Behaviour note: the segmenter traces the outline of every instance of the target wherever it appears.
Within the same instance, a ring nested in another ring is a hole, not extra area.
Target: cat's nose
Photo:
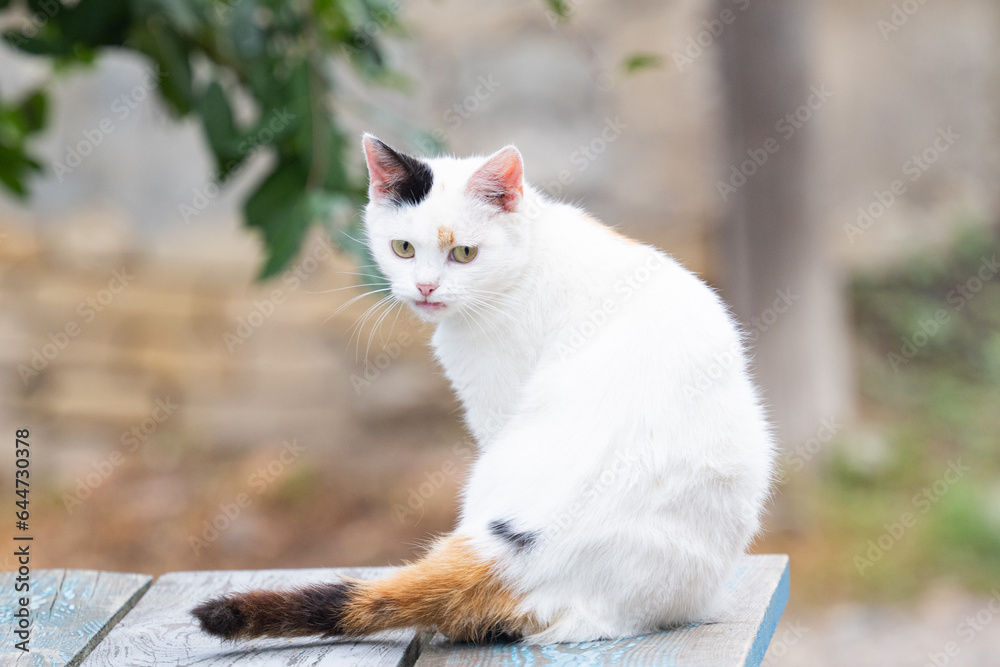
[[[417,283],[416,286],[420,292],[425,298],[430,296],[430,295],[438,286],[437,284],[427,283]]]

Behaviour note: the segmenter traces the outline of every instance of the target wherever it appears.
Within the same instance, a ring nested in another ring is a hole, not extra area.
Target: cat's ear
[[[507,146],[489,157],[484,164],[471,176],[466,189],[467,193],[488,203],[505,212],[513,212],[523,197],[523,161],[521,155],[515,147]]]
[[[396,205],[411,204],[419,204],[427,195],[433,183],[433,173],[429,165],[420,160],[396,151],[372,135],[366,133],[363,138],[363,146],[369,173],[369,196],[372,201],[388,203]]]

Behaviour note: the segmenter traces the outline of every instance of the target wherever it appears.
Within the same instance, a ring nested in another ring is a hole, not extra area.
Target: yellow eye
[[[393,240],[391,243],[394,253],[401,258],[411,258],[414,256],[415,252],[413,245],[407,241],[401,240]]]
[[[478,252],[477,247],[471,246],[458,246],[453,249],[451,253],[453,259],[461,263],[469,263],[475,258]]]

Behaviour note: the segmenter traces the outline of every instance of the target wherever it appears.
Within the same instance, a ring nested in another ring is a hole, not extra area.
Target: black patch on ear
[[[433,184],[433,173],[429,165],[418,159],[396,151],[376,138],[377,145],[398,162],[400,175],[387,188],[388,193],[395,200],[398,205],[408,204],[417,205],[427,196]]]
[[[538,531],[524,531],[518,532],[514,530],[509,520],[501,520],[497,519],[492,521],[488,524],[488,529],[493,535],[512,544],[518,552],[531,548],[539,537]]]

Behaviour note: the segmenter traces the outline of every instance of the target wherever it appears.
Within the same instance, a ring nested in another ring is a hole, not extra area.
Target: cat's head
[[[524,195],[523,164],[520,153],[511,145],[486,158],[455,159],[451,158],[419,159],[396,151],[373,136],[365,134],[363,143],[369,174],[369,202],[364,212],[368,246],[383,275],[390,281],[392,293],[428,322],[438,322],[465,309],[471,315],[487,311],[497,298],[517,283],[526,262],[527,222],[522,212]]]

